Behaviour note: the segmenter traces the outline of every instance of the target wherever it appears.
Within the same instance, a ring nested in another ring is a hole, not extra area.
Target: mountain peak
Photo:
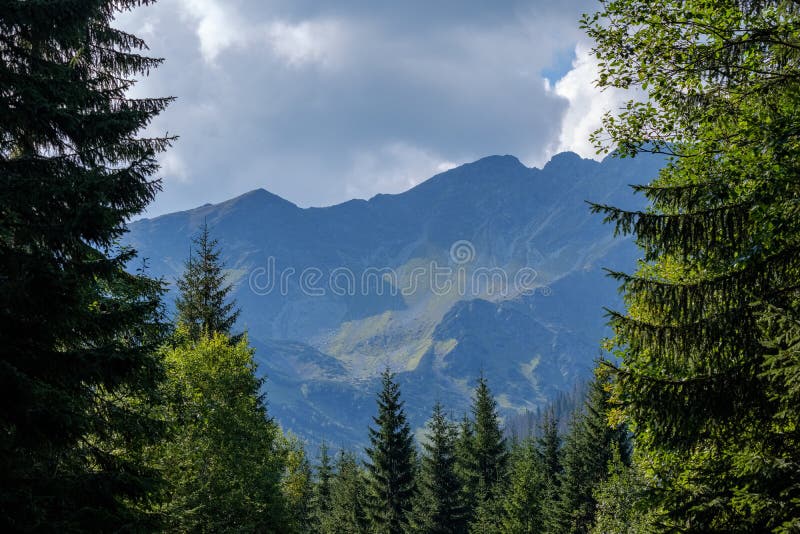
[[[313,443],[320,434],[351,448],[363,446],[363,429],[368,427],[375,376],[387,365],[399,370],[409,401],[410,425],[422,427],[428,408],[439,394],[455,411],[469,406],[469,394],[462,385],[473,379],[482,367],[503,398],[503,415],[525,408],[533,409],[587,374],[598,340],[606,335],[600,301],[616,307],[616,286],[596,265],[628,270],[639,253],[631,240],[613,241],[613,230],[586,209],[585,198],[624,205],[631,194],[626,184],[656,173],[661,161],[638,157],[601,165],[568,153],[555,156],[546,170],[528,168],[514,156],[493,155],[438,175],[406,192],[318,208],[301,208],[260,188],[220,204],[132,223],[122,242],[139,250],[141,257],[151,258],[148,274],[171,281],[181,275],[188,245],[206,219],[223,254],[232,289],[263,370],[270,374],[270,412],[280,423]]]
[[[593,161],[583,158],[575,152],[568,151],[559,153],[551,157],[551,159],[545,164],[544,168],[549,168],[550,170],[568,168],[585,161]]]
[[[233,200],[258,199],[264,201],[275,201],[279,202],[284,203],[294,204],[287,200],[275,194],[270,192],[263,188],[257,188],[232,199]]]
[[[464,167],[471,167],[480,168],[493,167],[526,168],[518,158],[512,155],[490,155],[471,163],[465,164]]]
[[[295,204],[281,197],[262,188],[257,188],[220,204],[219,207],[261,207],[268,206],[272,207],[297,208]]]

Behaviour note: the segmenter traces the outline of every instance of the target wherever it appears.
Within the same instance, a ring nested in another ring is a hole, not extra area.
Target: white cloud
[[[601,126],[603,115],[608,111],[614,112],[631,97],[630,93],[615,89],[602,90],[595,85],[598,74],[598,63],[589,46],[579,43],[575,49],[575,59],[572,64],[572,69],[553,85],[545,78],[545,90],[567,100],[569,104],[565,113],[563,114],[559,136],[548,151],[550,155],[565,151],[572,151],[583,157],[599,159],[603,155],[598,155],[589,138],[594,131]]]
[[[216,0],[180,0],[184,13],[193,20],[201,54],[207,63],[214,65],[219,55],[229,49],[244,49],[249,46],[252,50],[262,50],[261,45],[265,42],[274,56],[290,66],[298,66],[308,64],[330,65],[343,44],[345,34],[339,22],[332,20],[304,20],[294,23],[283,20],[272,20],[246,19],[239,15],[230,3],[226,4]]]
[[[493,154],[515,154],[528,164],[543,164],[547,149],[572,143],[563,139],[562,118],[571,120],[578,99],[567,98],[567,75],[556,92],[555,83],[546,91],[541,74],[544,69],[565,72],[564,49],[571,50],[581,35],[575,21],[592,0],[563,0],[556,5],[546,0],[512,0],[500,3],[465,1],[455,11],[449,4],[417,0],[402,3],[349,0],[334,3],[315,0],[164,0],[119,16],[121,27],[146,36],[152,54],[167,60],[132,90],[132,97],[175,95],[179,98],[153,122],[147,132],[178,134],[180,139],[164,162],[165,187],[150,210],[152,214],[190,208],[208,202],[219,202],[260,186],[302,206],[330,204],[383,192],[400,192],[453,165]]]
[[[174,147],[167,151],[159,158],[160,170],[159,174],[168,180],[175,181],[182,183],[189,183],[189,179],[188,170],[185,162]]]
[[[347,176],[345,191],[348,197],[368,199],[379,193],[399,193],[412,188],[433,175],[454,168],[457,164],[427,150],[402,142],[395,142],[383,146],[373,151],[359,151],[354,154],[350,171]]]
[[[234,13],[215,0],[180,0],[185,12],[196,20],[196,34],[199,40],[200,50],[203,57],[208,63],[213,63],[220,53],[231,46],[243,44],[246,36],[242,29],[243,24]]]
[[[322,21],[305,21],[295,24],[280,21],[269,24],[266,29],[266,35],[274,54],[292,66],[298,66],[309,63],[317,63],[329,66],[336,57],[337,52],[341,47],[344,40],[344,33],[339,23],[327,19]]]

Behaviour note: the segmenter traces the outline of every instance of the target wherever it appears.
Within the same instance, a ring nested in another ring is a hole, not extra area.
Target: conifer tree
[[[320,526],[330,514],[331,508],[331,487],[333,474],[333,470],[327,444],[323,441],[319,449],[320,460],[316,470],[316,479],[314,489],[314,509],[315,523]]]
[[[545,525],[544,532],[559,533],[558,510],[560,495],[560,482],[563,469],[561,457],[561,438],[558,431],[558,422],[553,413],[553,409],[548,409],[545,413],[540,430],[541,434],[537,442],[537,447],[545,483],[543,509],[543,518]]]
[[[533,439],[528,438],[513,448],[510,459],[508,488],[502,499],[503,510],[500,531],[506,534],[537,534],[545,531],[544,505],[546,500],[547,486],[542,462],[537,450]]]
[[[314,487],[312,476],[312,470],[306,454],[304,445],[297,437],[289,435],[284,441],[283,462],[285,466],[281,481],[281,491],[287,510],[286,519],[281,528],[286,532],[294,532],[301,534],[311,531],[315,521],[315,515],[313,511]]]
[[[496,484],[504,476],[508,453],[504,436],[500,424],[496,401],[492,395],[485,377],[481,374],[475,389],[472,410],[475,432],[472,452],[479,485],[485,492],[491,492]]]
[[[591,530],[592,534],[652,534],[660,531],[657,525],[655,512],[653,513],[652,504],[646,501],[646,484],[640,469],[636,464],[629,464],[625,459],[626,453],[614,446],[607,470],[607,477],[594,489],[594,497],[597,503],[594,523]]]
[[[336,470],[331,485],[331,513],[320,525],[320,532],[342,534],[365,534],[372,532],[366,510],[368,496],[366,489],[366,476],[360,469],[353,453],[340,451],[336,464]]]
[[[456,450],[457,428],[445,415],[441,404],[436,402],[432,416],[428,423],[427,441],[423,445],[424,452],[418,483],[418,492],[414,498],[412,511],[409,521],[409,532],[442,533],[455,533],[462,532],[466,529],[465,512],[460,496],[461,484],[456,472]]]
[[[469,525],[468,532],[475,534],[498,534],[502,532],[502,525],[501,521],[503,509],[502,506],[502,501],[497,488],[492,492],[482,491],[478,501],[478,506]]]
[[[461,486],[459,493],[461,503],[464,510],[466,523],[470,523],[478,506],[478,480],[474,450],[474,426],[466,412],[458,426],[458,434],[455,445],[456,459],[455,470]]]
[[[278,426],[268,415],[261,390],[264,379],[257,377],[253,353],[245,336],[235,344],[223,334],[214,334],[195,343],[164,348],[167,376],[163,389],[166,417],[170,425],[170,437],[149,450],[150,461],[165,477],[164,497],[160,510],[166,518],[166,530],[183,532],[200,531],[284,531],[291,525],[292,513],[281,487],[282,481],[293,486],[285,488],[300,509],[304,496],[305,461],[299,444],[287,444]]]
[[[377,396],[378,414],[372,419],[377,427],[369,429],[370,446],[365,450],[370,460],[366,463],[368,474],[368,493],[367,510],[374,532],[394,534],[402,532],[407,524],[407,515],[410,510],[415,489],[415,468],[413,438],[403,408],[398,384],[394,380],[394,374],[387,368],[381,375],[382,390]]]
[[[651,206],[640,212],[601,205],[595,206],[622,234],[634,234],[645,258],[637,273],[613,273],[624,289],[627,311],[611,313],[622,362],[617,373],[617,397],[637,438],[636,445],[646,458],[654,492],[666,513],[666,528],[694,531],[787,532],[800,527],[800,442],[797,433],[800,405],[791,401],[794,379],[800,372],[799,359],[784,358],[790,346],[773,325],[789,324],[800,299],[800,218],[797,210],[800,135],[796,126],[800,102],[800,4],[781,0],[745,0],[734,2],[667,0],[605,0],[600,12],[583,20],[596,44],[601,87],[638,88],[643,92],[618,115],[607,115],[603,132],[597,134],[598,148],[616,146],[621,157],[654,150],[674,156],[653,182],[646,175],[637,189],[648,197]]]
[[[162,62],[143,53],[145,42],[112,26],[116,13],[133,9],[144,2],[131,0],[89,0],[81,2],[4,2],[0,8],[0,76],[3,96],[0,100],[0,391],[0,529],[6,532],[45,527],[53,531],[110,530],[123,524],[135,529],[142,519],[137,505],[156,478],[144,469],[139,457],[142,445],[159,434],[147,413],[161,372],[155,353],[165,334],[160,309],[161,284],[124,269],[136,253],[114,247],[128,221],[144,210],[161,186],[153,176],[158,171],[157,155],[168,147],[172,138],[138,135],[169,104],[170,98],[131,98],[126,95],[137,80]]]
[[[566,533],[588,533],[594,521],[596,502],[594,494],[598,487],[606,478],[609,463],[615,453],[620,456],[620,462],[628,464],[628,436],[624,425],[618,424],[612,427],[608,422],[609,407],[608,374],[603,374],[595,378],[590,384],[585,407],[574,415],[563,449],[563,473],[560,480],[559,499],[555,512],[555,518],[559,526],[559,531]]]
[[[185,327],[191,339],[196,340],[203,334],[208,335],[219,333],[229,335],[240,313],[234,301],[230,300],[231,286],[226,284],[217,240],[211,238],[208,225],[204,222],[200,232],[193,240],[194,248],[185,264],[184,273],[177,283],[180,293],[176,301],[177,314],[177,323]]]
[[[496,402],[492,395],[485,377],[481,374],[474,392],[472,410],[474,434],[469,450],[471,455],[467,464],[472,472],[468,477],[473,485],[470,489],[476,508],[470,524],[470,530],[477,532],[496,532],[500,510],[501,484],[504,480],[508,455],[506,443],[500,424]]]

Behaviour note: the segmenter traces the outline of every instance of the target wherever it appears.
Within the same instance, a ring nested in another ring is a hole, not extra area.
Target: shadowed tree
[[[500,500],[503,488],[501,486],[505,479],[508,456],[507,446],[500,424],[496,401],[492,395],[485,377],[481,373],[473,397],[472,410],[474,434],[469,450],[471,455],[467,463],[472,472],[467,478],[474,486],[470,489],[474,492],[472,497],[476,505],[470,525],[471,530],[478,532],[495,532],[500,514]]]
[[[413,501],[413,507],[409,522],[409,532],[440,533],[454,533],[463,532],[466,526],[466,515],[460,494],[461,482],[456,473],[456,442],[458,431],[455,425],[447,419],[441,404],[437,402],[434,407],[433,414],[427,425],[428,431],[423,447],[424,451],[418,482],[418,492]]]
[[[475,456],[473,451],[474,445],[474,426],[466,412],[458,426],[458,434],[455,445],[456,460],[455,471],[460,483],[461,488],[459,492],[460,499],[465,513],[465,521],[467,525],[473,518],[474,513],[478,505],[478,477],[474,462]]]
[[[473,399],[472,412],[474,420],[474,434],[472,450],[473,464],[480,488],[484,491],[491,492],[496,484],[501,480],[505,473],[508,455],[506,444],[500,424],[496,401],[493,397],[485,377],[481,375],[478,380]]]
[[[349,452],[341,451],[337,459],[335,473],[331,482],[331,514],[325,518],[319,528],[321,532],[341,534],[366,534],[372,532],[365,508],[367,504],[366,476],[359,467],[354,454]]]
[[[588,533],[593,524],[597,502],[594,495],[598,487],[607,478],[609,463],[615,453],[619,456],[619,461],[625,465],[629,464],[629,447],[627,431],[624,425],[618,423],[613,426],[609,425],[609,380],[608,373],[600,373],[590,384],[584,408],[574,415],[563,449],[563,471],[560,482],[559,499],[555,512],[555,519],[562,533]]]
[[[370,460],[366,463],[368,474],[368,492],[367,509],[373,531],[393,534],[403,532],[407,522],[407,515],[411,508],[411,501],[415,491],[415,473],[413,439],[403,408],[398,384],[394,380],[394,375],[387,369],[381,375],[382,389],[377,398],[378,415],[373,418],[376,427],[369,429],[370,446],[365,450]]]
[[[544,532],[555,534],[559,533],[560,526],[558,522],[558,509],[560,498],[560,483],[563,470],[562,461],[561,438],[558,431],[558,422],[552,409],[548,409],[545,413],[540,430],[541,434],[537,441],[537,447],[543,473],[545,488],[544,487],[543,518],[545,526]]]
[[[156,156],[170,145],[170,137],[140,137],[139,133],[168,105],[170,98],[134,99],[126,96],[138,77],[157,67],[162,61],[142,54],[145,42],[111,26],[116,14],[148,2],[129,0],[90,0],[79,2],[3,2],[0,8],[0,254],[0,435],[0,528],[5,531],[46,528],[53,531],[130,529],[143,528],[139,504],[155,479],[143,468],[138,454],[144,444],[159,434],[147,412],[162,371],[155,353],[164,333],[160,309],[161,283],[124,271],[135,252],[114,247],[127,221],[143,211],[159,189]]]
[[[322,525],[330,515],[331,509],[331,487],[333,474],[333,470],[327,444],[324,441],[320,446],[319,450],[320,460],[316,470],[316,474],[314,487],[313,510],[315,525]]]

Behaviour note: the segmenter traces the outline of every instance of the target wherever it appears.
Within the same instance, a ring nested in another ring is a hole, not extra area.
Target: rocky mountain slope
[[[221,245],[229,276],[242,311],[240,328],[246,329],[268,380],[266,388],[271,412],[287,428],[315,443],[321,439],[348,447],[364,442],[379,372],[387,366],[398,372],[413,425],[422,426],[434,401],[440,399],[458,415],[468,408],[470,390],[477,375],[483,370],[506,413],[535,409],[588,375],[605,331],[602,307],[618,305],[615,284],[604,276],[602,267],[632,268],[638,251],[629,240],[613,238],[612,229],[589,212],[586,200],[632,207],[643,203],[631,195],[628,184],[648,182],[657,172],[662,160],[644,157],[628,160],[608,158],[600,163],[567,152],[554,157],[543,169],[529,169],[512,156],[491,156],[437,175],[405,193],[351,201],[331,207],[303,209],[260,188],[223,203],[133,222],[123,244],[133,245],[148,262],[151,273],[172,282],[180,273],[193,235],[205,220]]]

